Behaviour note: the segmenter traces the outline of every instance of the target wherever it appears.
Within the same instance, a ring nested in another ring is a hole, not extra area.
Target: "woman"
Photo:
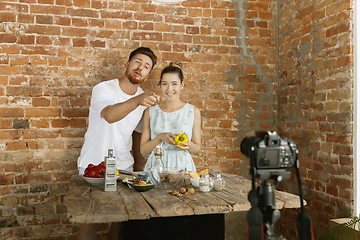
[[[175,168],[190,171],[196,171],[195,165],[190,153],[195,154],[199,154],[201,150],[201,119],[200,110],[193,105],[183,102],[180,98],[180,93],[184,86],[182,67],[181,62],[172,62],[162,70],[159,83],[162,95],[161,99],[164,100],[155,105],[145,110],[144,117],[143,128],[140,151],[143,156],[149,155],[144,170],[149,170],[153,165],[155,158],[154,154],[156,146],[160,145],[162,149],[164,167],[170,170]],[[174,138],[181,133],[185,134],[188,138],[188,142],[182,142],[182,146],[175,143]]]

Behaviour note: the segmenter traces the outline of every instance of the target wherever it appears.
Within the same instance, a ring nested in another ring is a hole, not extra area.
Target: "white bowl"
[[[83,176],[84,179],[89,183],[95,186],[104,187],[105,183],[105,178],[95,178],[87,177]],[[120,176],[115,177],[118,179],[119,177]]]
[[[97,186],[101,187],[105,185],[105,178],[95,178],[87,177],[83,176],[84,179],[89,183],[95,186]]]
[[[191,184],[196,187],[199,187],[199,179],[194,178],[190,178]]]

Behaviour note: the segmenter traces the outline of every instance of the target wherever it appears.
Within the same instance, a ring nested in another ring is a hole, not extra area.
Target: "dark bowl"
[[[136,191],[141,192],[145,192],[150,190],[154,188],[156,186],[153,184],[142,185],[134,184],[133,187]]]

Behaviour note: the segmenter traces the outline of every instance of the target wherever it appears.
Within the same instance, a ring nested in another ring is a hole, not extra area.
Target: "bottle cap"
[[[113,157],[113,149],[108,149],[108,157]]]

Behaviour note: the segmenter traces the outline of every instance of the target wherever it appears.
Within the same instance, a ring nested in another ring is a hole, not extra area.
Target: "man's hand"
[[[149,92],[145,92],[138,96],[139,104],[147,107],[153,106],[160,100],[160,96],[156,95],[153,91],[147,91]]]

